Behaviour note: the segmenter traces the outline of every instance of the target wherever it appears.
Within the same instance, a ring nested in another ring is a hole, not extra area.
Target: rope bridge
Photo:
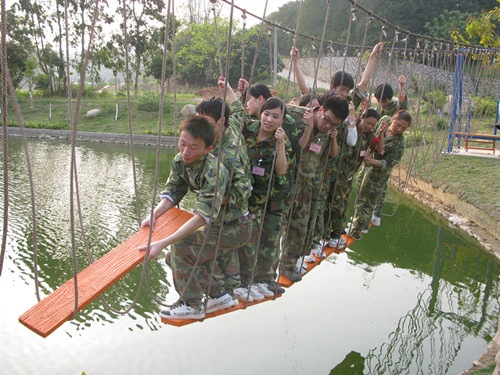
[[[334,68],[350,72],[358,81],[364,64],[364,55],[374,47],[365,45],[368,26],[378,25],[380,29],[380,40],[391,46],[379,60],[369,87],[369,93],[379,81],[393,84],[399,75],[406,75],[408,79],[409,108],[415,119],[410,135],[411,145],[408,178],[413,173],[430,168],[438,162],[447,146],[450,153],[453,149],[455,139],[465,139],[467,145],[475,140],[493,142],[491,150],[495,152],[496,131],[491,135],[474,133],[474,127],[485,128],[493,114],[487,111],[473,120],[470,112],[464,113],[463,101],[470,92],[484,97],[486,84],[494,92],[500,92],[499,79],[490,79],[492,62],[499,57],[500,51],[471,46],[459,47],[454,42],[414,34],[388,22],[352,1],[350,18],[344,45],[325,40],[325,31],[328,24],[329,6],[323,21],[322,36],[302,35],[298,29],[303,2],[301,1],[295,30],[267,20],[266,13],[261,17],[235,5],[233,1],[224,0],[221,6],[231,6],[231,12],[224,64],[215,8],[217,4],[213,0],[214,22],[217,38],[217,55],[214,59],[222,77],[229,69],[231,55],[234,11],[239,11],[243,20],[243,36],[246,17],[251,16],[261,21],[258,40],[254,46],[243,40],[241,53],[243,74],[245,49],[255,50],[250,79],[251,84],[255,70],[258,48],[263,32],[263,26],[279,31],[278,41],[292,35],[294,47],[297,40],[310,41],[313,52],[310,74],[314,79],[314,88],[318,79],[328,81]],[[32,196],[34,277],[38,303],[19,318],[20,322],[43,337],[47,336],[82,309],[133,268],[142,263],[144,271],[133,303],[122,314],[131,310],[141,290],[142,280],[147,276],[147,264],[144,260],[144,253],[137,251],[137,247],[173,232],[191,217],[189,213],[176,209],[158,220],[154,232],[143,229],[94,263],[85,238],[85,231],[81,223],[81,230],[90,265],[79,273],[76,266],[75,220],[73,213],[77,213],[82,224],[82,212],[79,201],[77,162],[75,158],[76,134],[87,63],[93,49],[95,24],[99,16],[97,0],[80,78],[80,88],[73,103],[71,89],[68,94],[68,108],[72,134],[72,157],[70,178],[73,267],[75,276],[43,300],[40,298],[38,278],[36,220],[36,196],[32,181],[32,173],[29,169]],[[163,99],[165,95],[166,54],[169,49],[175,50],[175,37],[169,41],[170,35],[175,35],[175,26],[170,23],[175,11],[173,1],[169,0],[164,28],[168,31],[164,35],[162,75],[154,190],[151,199],[151,213],[156,203],[162,126]],[[4,155],[4,166],[8,165],[7,97],[10,93],[20,128],[24,132],[24,123],[6,65],[6,58],[2,58],[2,104]],[[6,247],[8,212],[8,170],[4,167],[4,223],[0,269],[1,273]],[[359,13],[365,16],[365,33],[362,45],[353,45],[350,40],[352,25],[362,19]],[[128,115],[132,163],[135,169],[133,124],[130,109],[130,90],[127,84]],[[130,83],[127,20],[125,8],[123,14],[125,49],[125,73]],[[453,92],[450,98],[451,109],[447,114],[442,111],[443,104],[437,97],[437,91]],[[283,97],[288,98],[294,60],[290,60],[289,77]],[[69,70],[69,26],[66,22],[66,46],[67,66]],[[2,29],[2,56],[5,56],[5,20]],[[449,124],[449,132],[439,130],[438,121]],[[28,167],[30,163],[25,132],[23,136]],[[416,41],[414,49],[407,45],[412,37]],[[142,215],[137,205],[137,219],[140,224]],[[432,134],[432,142],[426,141],[425,134]],[[277,48],[269,37],[269,49]],[[280,278],[282,285],[291,286],[285,279]],[[275,64],[272,59],[268,62],[270,71]],[[174,58],[172,71],[176,72],[176,62]],[[66,20],[68,16],[68,9],[65,3]]]

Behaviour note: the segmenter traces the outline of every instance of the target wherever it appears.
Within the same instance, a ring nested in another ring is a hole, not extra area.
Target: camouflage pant
[[[281,212],[265,212],[265,217],[263,207],[249,207],[252,214],[252,225],[253,231],[249,242],[238,250],[241,275],[241,285],[246,287],[254,282],[261,281],[270,281],[275,279],[277,275],[276,270],[278,266],[280,252],[279,249],[281,233]]]
[[[379,171],[370,167],[368,168],[363,168],[361,172],[358,176],[361,179],[357,181],[359,185],[355,215],[353,222],[354,228],[358,231],[368,229],[374,210],[381,196],[384,194],[391,171],[389,170]]]
[[[168,263],[172,269],[174,285],[181,299],[195,307],[199,307],[203,297],[210,287],[209,295],[216,295],[223,291],[223,284],[212,273],[213,261],[216,255],[231,252],[245,244],[250,238],[252,230],[250,217],[246,216],[223,225],[221,233],[221,226],[211,225],[209,229],[203,227],[172,245],[168,255]],[[198,261],[198,267],[194,267]],[[205,245],[202,249],[203,242]]]
[[[325,218],[327,208],[326,203],[328,199],[329,185],[329,177],[325,175],[323,182],[321,177],[314,178],[312,197],[311,212],[309,224],[308,236],[306,240],[306,250],[319,244],[319,241],[324,237],[326,225]]]
[[[382,213],[383,206],[385,202],[388,188],[388,183],[386,183],[383,193],[380,196],[374,210],[374,215],[380,218]]]
[[[295,265],[297,260],[305,251],[307,241],[310,218],[311,214],[313,190],[313,178],[304,176],[300,173],[297,177],[296,189],[297,193],[293,202],[288,226],[288,232],[284,234],[286,235],[284,254],[282,261],[282,267],[285,269],[292,269]]]
[[[330,193],[325,206],[325,225],[329,224],[329,234],[330,238],[339,238],[344,232],[349,196],[352,185],[346,176],[342,174],[339,174],[333,178],[330,186]]]

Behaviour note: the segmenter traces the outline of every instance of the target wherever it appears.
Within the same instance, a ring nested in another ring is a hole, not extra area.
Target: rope
[[[241,17],[242,17],[243,22],[242,27],[242,45],[241,64],[241,70],[240,77],[244,77],[245,57],[245,39],[246,19],[246,14],[244,10]]]
[[[249,80],[249,82],[253,82],[254,73],[255,71],[255,67],[257,62],[257,58],[259,49],[259,45],[261,38],[262,35],[264,22],[260,24],[258,37],[255,49],[252,66],[250,75]],[[265,17],[267,9],[268,1],[269,0],[266,0],[262,19],[263,21]],[[231,4],[231,11],[233,11],[234,7],[234,1],[232,1]]]
[[[3,205],[3,223],[2,240],[0,254],[0,276],[2,275],[3,265],[6,249],[7,234],[8,230],[9,208],[9,188],[8,184],[9,180],[8,165],[8,120],[7,113],[8,109],[7,96],[7,70],[8,68],[7,63],[6,42],[7,30],[6,17],[5,0],[2,0],[1,5],[1,21],[0,25],[1,31],[0,60],[1,64],[2,84],[1,92],[2,98],[2,104],[1,108],[2,112],[2,130],[3,152],[3,190],[4,194]]]
[[[320,47],[318,51],[318,56],[316,64],[314,79],[313,87],[313,91],[316,92],[317,90],[317,77],[319,68],[320,58],[321,53],[324,40],[325,39],[326,27],[328,23],[330,8],[331,4],[331,0],[327,0],[327,6],[324,20],[321,39],[320,43]]]
[[[221,54],[220,47],[220,43],[217,42],[216,45],[217,49],[217,53],[219,69],[219,75],[224,76],[223,71]],[[216,40],[219,41],[218,29],[217,24],[217,16],[215,6],[215,2],[212,8],[212,9],[214,17],[214,27],[216,36]]]

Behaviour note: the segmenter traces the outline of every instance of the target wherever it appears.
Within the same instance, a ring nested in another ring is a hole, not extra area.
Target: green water
[[[2,363],[0,374],[49,374],[158,374],[163,373],[184,374],[330,374],[358,373],[371,374],[458,374],[469,367],[484,350],[496,330],[499,308],[499,267],[476,244],[441,218],[393,192],[385,209],[381,227],[374,228],[346,252],[329,258],[277,300],[181,328],[164,325],[157,316],[158,306],[152,299],[175,299],[174,294],[168,294],[171,275],[163,260],[149,262],[149,283],[144,283],[136,303],[127,314],[118,314],[109,309],[128,309],[137,294],[142,268],[138,267],[105,293],[105,299],[96,301],[44,340],[17,322],[18,317],[36,303],[33,263],[34,238],[30,191],[25,158],[20,140],[12,137],[9,141],[9,218],[7,251],[0,281],[0,324]],[[76,150],[79,194],[85,236],[91,256],[96,258],[117,246],[138,229],[137,199],[141,218],[147,215],[154,199],[156,149],[136,146],[136,175],[134,179],[129,147],[125,146],[83,142]],[[72,229],[70,202],[70,146],[66,142],[29,141],[36,197],[39,281],[43,297],[73,276],[71,231],[76,232],[75,243],[78,268],[86,267],[88,261],[77,211]],[[168,176],[171,153],[161,152],[158,192]]]

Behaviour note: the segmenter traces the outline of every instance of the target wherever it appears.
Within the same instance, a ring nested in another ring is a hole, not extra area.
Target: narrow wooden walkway
[[[82,310],[106,290],[143,261],[145,252],[138,250],[139,246],[147,244],[149,233],[149,228],[143,228],[124,242],[78,273],[78,311]],[[46,337],[67,321],[73,317],[75,305],[75,295],[74,280],[70,279],[60,287],[20,316],[19,321],[24,325],[41,336]],[[172,233],[193,216],[187,212],[174,208],[156,220],[152,241],[159,239]]]
[[[143,228],[124,242],[78,273],[78,312],[84,308],[111,286],[143,261],[145,252],[137,249],[148,242],[149,228]],[[21,323],[42,337],[46,337],[67,321],[73,318],[75,303],[75,289],[74,280],[70,279],[65,283],[19,317]],[[153,242],[172,233],[193,216],[188,212],[173,208],[156,220],[152,238]],[[175,326],[182,326],[211,318],[275,299],[282,295],[277,295],[260,301],[245,303],[240,301],[236,306],[208,314],[204,319],[183,319],[173,320],[161,319],[164,323]],[[315,263],[304,263],[307,267],[306,274],[326,259],[315,257]],[[341,253],[345,248],[336,249],[325,247],[324,251],[327,257],[333,253]],[[279,282],[282,286],[289,287],[294,283],[280,275]],[[348,246],[354,242],[354,238],[343,236]]]

